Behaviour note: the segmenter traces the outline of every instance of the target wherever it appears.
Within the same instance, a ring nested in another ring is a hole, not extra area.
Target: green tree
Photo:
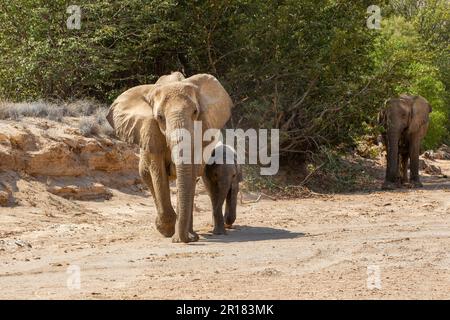
[[[448,2],[444,0],[427,0],[423,6],[412,0],[383,0],[378,3],[382,10],[382,30],[370,30],[366,27],[367,9],[374,1],[320,0],[281,0],[265,1],[243,0],[107,0],[81,0],[76,3],[83,9],[81,30],[69,30],[66,25],[68,0],[11,0],[0,4],[0,98],[13,100],[96,98],[109,103],[121,92],[132,86],[155,81],[161,75],[180,69],[187,75],[203,72],[212,73],[220,79],[231,94],[236,105],[231,122],[231,126],[277,128],[281,130],[282,157],[309,155],[323,145],[335,148],[352,146],[361,135],[372,132],[377,112],[388,97],[403,92],[420,93],[433,104],[432,124],[424,146],[436,148],[448,135],[450,58],[449,49],[449,17]]]

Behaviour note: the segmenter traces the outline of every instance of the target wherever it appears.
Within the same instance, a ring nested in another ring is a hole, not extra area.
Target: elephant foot
[[[172,221],[162,221],[159,216],[156,219],[155,224],[158,231],[165,237],[171,237],[174,235],[175,231],[175,219]]]
[[[230,217],[229,215],[225,214],[224,218],[225,222],[225,227],[229,229],[231,228],[236,219],[234,215],[234,217]]]
[[[399,187],[397,183],[392,182],[388,181],[385,181],[382,186],[382,190],[394,190]]]
[[[215,226],[212,232],[213,234],[218,235],[222,235],[226,234],[225,226],[223,225],[221,226]]]
[[[172,242],[175,243],[184,243],[195,242],[199,240],[199,237],[197,233],[193,232],[190,232],[185,235],[183,235],[175,233],[172,238]]]
[[[224,223],[226,224],[224,225],[226,229],[234,229],[233,225],[231,224]]]
[[[412,188],[422,188],[423,186],[423,185],[420,181],[416,180],[418,181],[411,181],[411,184]]]
[[[190,239],[193,239],[192,242],[195,242],[199,240],[199,236],[196,232],[192,231],[188,233],[190,234],[189,235]]]

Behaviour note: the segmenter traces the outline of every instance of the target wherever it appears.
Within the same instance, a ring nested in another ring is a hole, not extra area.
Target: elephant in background
[[[155,85],[141,85],[130,89],[121,94],[112,104],[107,115],[107,120],[114,129],[117,136],[122,140],[138,145],[140,149],[139,172],[143,180],[149,187],[157,208],[156,227],[161,234],[167,237],[172,237],[173,242],[190,242],[198,240],[198,236],[193,229],[193,206],[196,178],[203,175],[204,163],[194,164],[194,121],[201,121],[202,134],[206,129],[213,129],[220,130],[230,118],[233,105],[231,98],[217,79],[209,74],[198,74],[186,79],[179,72],[163,77]],[[190,146],[191,150],[190,163],[174,161],[172,152],[180,141],[180,130],[188,131],[191,136]],[[177,204],[176,213],[172,206],[170,198],[169,179],[176,179],[177,195]]]
[[[211,157],[212,161],[206,165],[202,179],[206,189],[210,197],[213,211],[213,219],[214,225],[213,234],[225,234],[225,228],[231,228],[236,219],[237,198],[239,190],[239,184],[242,180],[242,171],[240,166],[237,161],[237,157],[236,153],[230,146],[219,143],[213,151]],[[222,212],[223,205],[226,200],[224,216]],[[222,161],[217,161],[220,157]]]
[[[408,182],[407,169],[408,171],[408,160],[410,160],[410,183],[415,187],[422,187],[419,176],[419,157],[421,141],[426,135],[429,123],[429,113],[433,110],[426,99],[420,96],[414,96],[403,94],[397,98],[393,98],[386,101],[385,108],[379,113],[379,124],[385,129],[382,135],[383,142],[387,149],[387,164],[385,180],[383,185],[383,189],[392,189]]]

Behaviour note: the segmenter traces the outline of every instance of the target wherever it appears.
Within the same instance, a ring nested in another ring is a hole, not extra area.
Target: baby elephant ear
[[[142,85],[130,89],[121,94],[112,104],[107,115],[107,120],[114,130],[119,139],[137,145],[142,149],[146,150],[152,153],[158,153],[163,152],[165,139],[160,130],[157,122],[154,118],[151,103],[147,98],[155,85]]]
[[[231,115],[231,110],[233,106],[233,103],[229,95],[218,80],[214,76],[207,74],[198,74],[184,80],[186,82],[193,84],[198,87],[199,96],[198,97],[201,111],[200,112],[199,120],[203,121],[206,128],[214,128],[219,129],[223,128],[226,123],[229,119]]]

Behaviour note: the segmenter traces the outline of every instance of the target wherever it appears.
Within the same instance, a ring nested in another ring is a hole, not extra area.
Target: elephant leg
[[[226,234],[225,229],[223,216],[222,211],[222,207],[226,197],[226,192],[224,192],[219,188],[217,184],[213,183],[205,173],[202,178],[203,181],[210,198],[212,207],[212,216],[214,227],[213,234]]]
[[[409,156],[408,153],[402,153],[401,158],[401,183],[404,184],[408,182],[408,173],[407,175],[408,169],[408,160]]]
[[[419,163],[420,143],[420,139],[412,135],[411,139],[409,151],[410,161],[410,180],[413,186],[416,187],[421,187],[423,186],[421,182],[420,183],[419,172]]]
[[[221,235],[222,234],[226,234],[225,227],[224,219],[222,211],[223,204],[225,199],[225,197],[220,197],[223,199],[218,199],[214,205],[213,206],[213,215],[214,225],[213,234]]]
[[[198,241],[199,239],[199,235],[194,231],[193,226],[193,217],[194,207],[193,209],[194,200],[192,203],[192,208],[191,212],[192,212],[189,224],[189,237],[194,241]],[[194,190],[193,190],[195,196],[195,194],[195,189],[196,183],[194,183]],[[195,197],[194,195],[194,199]]]
[[[193,229],[193,215],[192,213],[191,219],[189,225],[189,237],[194,240],[192,241],[197,241],[199,240],[199,236]]]
[[[142,154],[139,163],[139,173],[142,180],[146,185],[149,189],[152,195],[153,198],[154,196],[154,192],[153,185],[147,162],[144,160]]]
[[[211,200],[213,211],[213,219],[214,225],[213,234],[226,234],[224,220],[222,209],[227,194],[227,192],[218,188],[217,189],[212,191],[211,195]]]
[[[157,216],[155,222],[156,228],[164,237],[172,237],[175,231],[176,214],[172,206],[170,198],[170,190],[168,178],[164,161],[164,159],[159,156],[154,156],[152,155],[150,159],[148,167],[145,165],[145,161],[140,163],[140,168],[141,176],[149,187],[155,202],[157,210]]]
[[[225,227],[230,228],[235,221],[236,220],[236,216],[237,198],[239,190],[239,186],[238,182],[233,182],[231,187],[227,195],[226,201],[225,212],[224,221],[225,219]]]

